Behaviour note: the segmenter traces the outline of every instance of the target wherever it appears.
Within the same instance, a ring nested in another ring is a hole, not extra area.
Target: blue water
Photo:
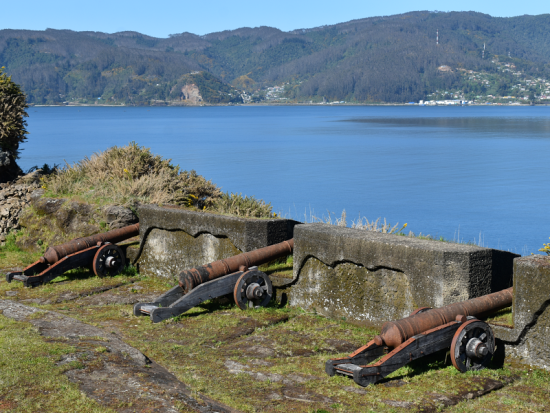
[[[30,134],[21,154],[20,165],[24,170],[34,165],[71,163],[114,145],[125,145],[132,141],[151,148],[154,153],[170,158],[183,169],[194,169],[227,191],[252,195],[272,203],[275,211],[302,221],[331,214],[333,219],[346,210],[349,224],[360,215],[370,219],[385,218],[392,223],[408,223],[408,230],[463,241],[473,241],[484,246],[508,250],[525,255],[538,250],[550,235],[550,107],[296,107],[250,107],[144,108],[114,107],[34,107],[29,109],[28,129]]]

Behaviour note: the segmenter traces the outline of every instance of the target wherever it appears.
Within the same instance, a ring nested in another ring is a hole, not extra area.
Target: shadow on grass
[[[452,364],[448,351],[444,349],[432,354],[413,361],[409,363],[392,373],[387,377],[377,383],[385,383],[402,380],[403,379],[421,375],[430,371],[437,371],[445,369]]]
[[[174,321],[179,321],[186,318],[195,317],[214,312],[234,309],[236,305],[233,298],[233,294],[229,294],[224,296],[219,297],[205,301],[194,307],[192,307],[196,310],[191,313],[187,312],[174,317]],[[279,304],[273,296],[271,301],[263,308],[268,309],[281,309],[284,305]],[[243,315],[247,313],[247,311],[255,311],[252,309],[250,310],[242,310]],[[199,309],[203,311],[196,311]]]
[[[85,280],[97,277],[98,278],[91,267],[83,267],[70,270],[50,281],[49,284],[53,284],[70,281]],[[111,277],[103,277],[107,279],[119,276],[124,276],[135,277],[140,275],[137,272],[135,267],[131,266],[126,266],[121,273],[115,276]]]
[[[447,368],[452,365],[451,357],[448,349],[444,349],[435,353],[421,358],[409,363],[379,382],[380,383],[386,383],[401,380],[405,378],[411,378],[415,376],[419,376],[428,372],[439,371]],[[498,339],[495,352],[491,361],[487,367],[490,370],[497,370],[502,368],[504,364],[504,344]]]

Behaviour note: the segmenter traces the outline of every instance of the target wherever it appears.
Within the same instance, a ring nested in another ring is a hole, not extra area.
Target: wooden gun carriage
[[[292,254],[294,244],[293,239],[224,259],[199,267],[184,271],[179,274],[179,285],[174,287],[151,303],[139,303],[134,306],[134,316],[149,315],[151,320],[155,323],[182,314],[197,305],[207,300],[232,294],[237,306],[243,310],[250,307],[263,307],[269,303],[273,295],[273,289],[271,281],[266,274],[258,270],[257,266],[287,255]]]
[[[7,283],[13,280],[22,281],[26,287],[33,287],[47,282],[69,270],[81,267],[91,267],[96,275],[100,277],[117,275],[125,267],[125,257],[121,248],[116,243],[139,235],[139,224],[135,224],[88,237],[78,238],[58,246],[49,247],[41,258],[21,271],[11,272],[6,275]]]
[[[381,333],[366,345],[344,358],[327,360],[325,367],[326,373],[330,376],[337,374],[351,377],[358,385],[365,386],[378,382],[391,373],[412,361],[450,347],[450,354],[453,365],[461,372],[485,368],[491,360],[495,350],[495,341],[491,326],[475,317],[486,315],[512,305],[513,287],[502,291],[462,302],[435,309],[425,307],[417,309],[408,317],[397,321],[384,323]],[[369,364],[382,356],[380,360],[373,364]]]

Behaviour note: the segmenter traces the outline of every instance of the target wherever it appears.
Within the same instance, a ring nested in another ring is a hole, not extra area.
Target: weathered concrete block
[[[537,255],[518,258],[514,260],[514,293],[512,310],[513,314],[513,329],[500,326],[492,326],[496,336],[504,342],[507,354],[517,357],[528,363],[550,370],[550,257]]]
[[[141,274],[175,277],[181,271],[235,255],[291,239],[296,221],[281,219],[246,219],[193,211],[176,208],[169,208],[147,205],[139,207],[138,212],[140,223],[141,248],[137,263]]]
[[[294,228],[294,280],[290,290],[290,304],[313,310],[330,317],[344,317],[348,320],[376,325],[382,322],[407,316],[415,309],[422,306],[437,307],[483,295],[511,286],[514,258],[519,255],[486,248],[405,237],[321,224],[305,224]]]

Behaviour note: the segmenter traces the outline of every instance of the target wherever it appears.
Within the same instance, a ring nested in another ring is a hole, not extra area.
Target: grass
[[[458,234],[458,240],[451,240],[441,236],[433,236],[429,234],[426,235],[421,233],[416,234],[410,230],[407,234],[403,232],[408,225],[407,223],[403,224],[400,228],[399,223],[393,225],[384,218],[383,221],[380,217],[375,220],[370,221],[365,217],[359,216],[357,220],[352,221],[350,228],[374,232],[398,235],[425,240],[460,244],[483,247],[483,241],[481,232],[478,242],[474,241],[466,241],[460,240],[460,234]],[[344,208],[339,219],[329,212],[321,218],[315,216],[311,214],[310,218],[310,222],[319,222],[331,225],[346,227],[348,226],[347,218],[347,214]],[[307,223],[307,215],[305,220]]]
[[[44,339],[30,323],[22,322],[17,322],[0,315],[0,411],[21,412],[103,412],[112,412],[112,410],[103,407],[93,400],[83,395],[76,384],[71,382],[63,373],[69,368],[75,368],[74,362],[59,366],[55,364],[64,355],[75,353],[74,348],[60,341],[48,340]]]
[[[512,359],[478,372],[459,373],[450,363],[450,359],[444,351],[418,360],[398,370],[379,384],[360,389],[351,379],[341,376],[329,377],[323,372],[326,359],[345,356],[373,338],[379,331],[323,317],[292,307],[280,307],[273,301],[268,307],[241,312],[233,303],[216,300],[205,302],[177,318],[154,324],[146,317],[133,317],[131,304],[99,304],[80,299],[58,300],[68,294],[95,294],[94,289],[107,286],[113,287],[109,294],[160,294],[173,286],[167,279],[141,276],[130,267],[124,273],[115,277],[100,279],[87,270],[73,270],[45,285],[30,289],[19,283],[8,284],[0,277],[0,297],[23,301],[32,300],[32,305],[44,310],[53,310],[117,334],[127,342],[172,372],[195,392],[199,392],[243,412],[321,412],[393,412],[402,410],[390,403],[405,403],[411,411],[435,411],[443,409],[450,412],[491,411],[506,412],[527,411],[540,412],[547,411],[550,394],[550,372],[528,367]],[[74,353],[75,349],[65,343],[44,338],[28,323],[11,321],[0,314],[0,411],[104,412],[109,411],[79,392],[77,385],[69,382],[63,373],[68,367],[55,365],[62,356]],[[473,400],[464,400],[445,408],[434,396],[451,398],[482,389],[487,380],[511,382],[503,388]],[[277,272],[292,267],[292,259],[284,258],[267,264],[265,270]],[[104,354],[106,347],[99,342],[91,349],[97,354]],[[227,365],[242,366],[241,372],[231,372]],[[5,291],[17,291],[17,296],[6,296]],[[311,402],[298,401],[304,397],[311,397]],[[506,311],[502,311],[497,317],[506,316]],[[347,349],[336,347],[347,344]]]
[[[252,196],[249,197],[245,195],[244,198],[241,193],[237,194],[227,193],[222,195],[213,203],[213,209],[216,213],[243,217],[258,218],[271,218],[275,216],[271,214],[272,208],[271,203],[266,203],[262,200],[258,200]]]
[[[364,217],[359,216],[357,220],[351,222],[351,228],[364,230],[374,232],[403,235],[402,231],[408,226],[406,222],[400,229],[398,224],[393,225],[386,221],[386,217],[381,223],[381,218],[371,221]],[[329,210],[327,214],[320,218],[311,214],[310,221],[313,222],[319,222],[342,227],[347,227],[347,214],[344,208],[341,214],[340,218],[335,217],[333,218]]]
[[[486,318],[486,321],[492,324],[499,325],[507,327],[513,327],[514,325],[513,315],[512,311],[512,307],[508,307],[495,312],[490,317]]]
[[[31,264],[40,258],[43,252],[39,251],[34,253],[23,252],[16,244],[16,233],[11,233],[6,237],[6,241],[2,244],[0,244],[0,270],[3,268],[14,268],[18,266],[25,267]]]
[[[124,147],[114,147],[86,158],[72,165],[67,165],[57,173],[49,176],[44,181],[44,185],[48,191],[47,195],[53,196],[78,195],[88,202],[104,204],[110,203],[131,206],[138,202],[145,203],[170,204],[202,207],[206,205],[210,206],[221,193],[215,185],[193,171],[180,173],[179,168],[157,155],[153,155],[148,148],[140,147],[134,142]]]
[[[289,255],[286,257],[280,258],[270,262],[262,265],[258,267],[260,271],[264,272],[268,275],[278,276],[286,278],[293,278],[293,255]]]
[[[13,281],[10,283],[5,282],[0,282],[0,297],[5,297],[8,291],[17,292],[17,300],[31,300],[40,298],[42,302],[53,301],[64,294],[71,294],[73,299],[80,294],[94,294],[94,289],[106,287],[112,287],[120,285],[130,285],[136,281],[141,280],[142,277],[137,274],[134,267],[128,267],[120,274],[114,277],[98,278],[91,270],[80,268],[71,270],[49,282],[36,288],[25,288],[22,282]],[[153,286],[157,286],[158,289],[164,289],[171,284],[156,278],[149,281]],[[0,269],[0,276],[2,281],[5,279]],[[57,304],[62,304],[62,300]]]
[[[45,195],[49,197],[65,197],[102,206],[110,204],[124,205],[133,208],[140,203],[149,203],[161,205],[174,205],[199,210],[245,217],[264,218],[273,217],[269,203],[239,194],[223,194],[219,187],[194,171],[180,171],[179,166],[171,165],[171,160],[152,154],[149,148],[141,147],[132,141],[129,145],[122,147],[115,146],[103,152],[96,153],[72,165],[67,164],[53,173],[42,177],[42,187],[46,190]]]
[[[384,400],[392,400],[437,408],[437,404],[425,400],[431,393],[451,397],[481,389],[485,380],[510,380],[519,375],[518,382],[537,393],[534,403],[544,403],[544,389],[550,377],[548,372],[537,370],[535,375],[526,374],[525,368],[508,363],[503,366],[494,365],[483,371],[460,374],[450,363],[444,352],[416,361],[396,371],[385,382],[364,389],[365,394],[358,394],[345,389],[349,387],[360,389],[349,378],[338,376],[330,378],[324,372],[324,363],[329,358],[348,355],[349,351],[340,353],[327,346],[327,339],[344,339],[358,347],[371,339],[378,331],[368,329],[306,313],[296,308],[279,308],[275,306],[244,312],[237,309],[231,304],[221,305],[209,302],[196,307],[177,319],[152,325],[147,318],[122,318],[113,306],[95,308],[93,312],[77,313],[83,321],[98,323],[106,328],[116,328],[123,333],[129,343],[169,369],[193,389],[242,411],[313,411],[317,408],[332,412],[359,412],[364,411],[391,412],[395,409]],[[276,404],[266,402],[266,394],[286,394],[293,389],[300,394],[321,395],[332,400],[328,405],[314,402],[305,407],[303,403],[287,399]],[[303,383],[286,384],[278,379],[278,375],[282,377],[297,375],[305,379]],[[231,373],[226,366],[228,361],[244,367],[241,373]],[[511,402],[521,404],[511,388],[506,388]],[[392,383],[400,380],[404,385],[388,388],[384,383]],[[447,411],[461,411],[462,407],[453,406]],[[269,320],[289,319],[273,324]]]

